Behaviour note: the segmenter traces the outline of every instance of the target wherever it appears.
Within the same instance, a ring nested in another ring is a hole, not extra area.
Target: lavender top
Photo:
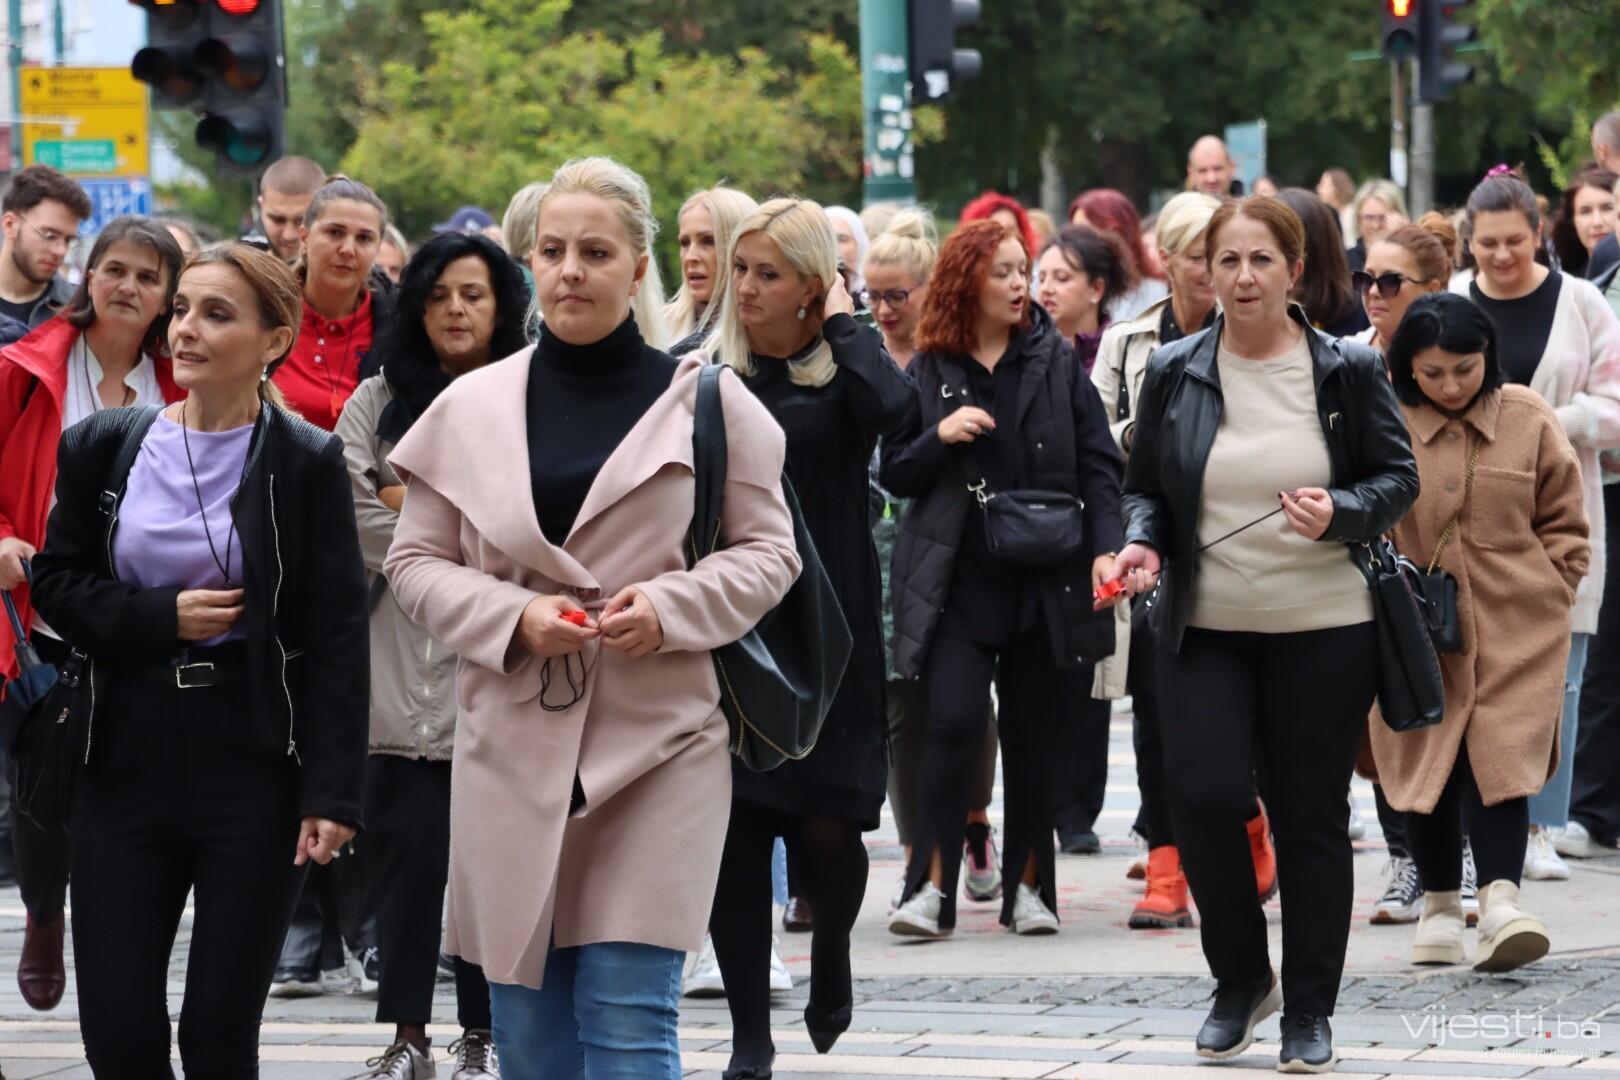
[[[161,414],[148,431],[130,472],[113,542],[113,560],[118,579],[146,588],[223,589],[228,587],[211,550],[198,503],[199,490],[215,552],[223,562],[230,544],[228,569],[231,581],[240,587],[242,552],[240,536],[229,539],[233,526],[230,504],[238,489],[254,427],[250,425],[216,433],[184,431],[180,424]],[[226,634],[196,644],[211,645],[247,639],[246,621],[240,620]],[[190,466],[185,442],[190,441]],[[195,489],[191,465],[195,465]]]

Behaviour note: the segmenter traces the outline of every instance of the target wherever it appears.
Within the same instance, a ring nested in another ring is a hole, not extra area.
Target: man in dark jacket
[[[48,166],[34,165],[17,172],[0,203],[0,221],[4,234],[4,251],[0,258],[0,315],[13,319],[30,329],[46,321],[70,300],[74,288],[58,271],[76,250],[80,228],[93,210],[84,188]]]

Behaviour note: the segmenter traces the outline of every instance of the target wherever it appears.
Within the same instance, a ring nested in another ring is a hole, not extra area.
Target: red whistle
[[[583,610],[574,610],[562,613],[558,616],[565,621],[567,621],[578,627],[584,627],[588,620],[588,614]]]
[[[1125,591],[1126,587],[1123,578],[1104,582],[1094,590],[1094,599],[1100,603],[1109,600]]]

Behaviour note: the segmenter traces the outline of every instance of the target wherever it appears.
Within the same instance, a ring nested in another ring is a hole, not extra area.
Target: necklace
[[[197,504],[211,556],[225,583],[226,590],[238,587],[231,579],[229,568],[236,529],[233,516],[228,530],[224,562],[220,560],[212,538],[189,444],[188,428],[185,421],[186,413],[186,401],[181,402],[181,417],[182,437]],[[233,504],[245,480],[251,455],[245,452],[242,473],[238,480],[237,491],[230,500]]]
[[[323,365],[322,375],[329,389],[329,408],[334,420],[341,414],[346,398],[342,391],[342,382],[351,357],[354,343],[354,326],[352,321],[347,328],[344,358],[337,367],[335,376],[331,367]],[[339,325],[334,321],[328,320],[316,310],[316,317],[331,326]],[[363,299],[356,304],[356,312]],[[348,317],[353,320],[353,313]]]
[[[89,369],[89,357],[88,348],[81,334],[78,343],[78,349],[81,360],[92,412],[103,411],[104,405]],[[131,404],[136,392],[126,382],[123,386],[124,395],[120,407],[126,407]]]

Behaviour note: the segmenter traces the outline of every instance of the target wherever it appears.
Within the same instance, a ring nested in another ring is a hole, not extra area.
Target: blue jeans
[[[1585,670],[1590,634],[1574,633],[1571,639],[1571,647],[1566,672],[1564,703],[1560,726],[1560,759],[1556,771],[1540,792],[1529,797],[1529,820],[1532,825],[1547,828],[1561,828],[1568,823],[1572,789],[1580,692]]]
[[[682,1072],[677,1034],[678,1003],[685,953],[643,944],[611,942],[550,951],[540,991],[512,984],[490,983],[493,1036],[506,1080],[680,1080]]]

